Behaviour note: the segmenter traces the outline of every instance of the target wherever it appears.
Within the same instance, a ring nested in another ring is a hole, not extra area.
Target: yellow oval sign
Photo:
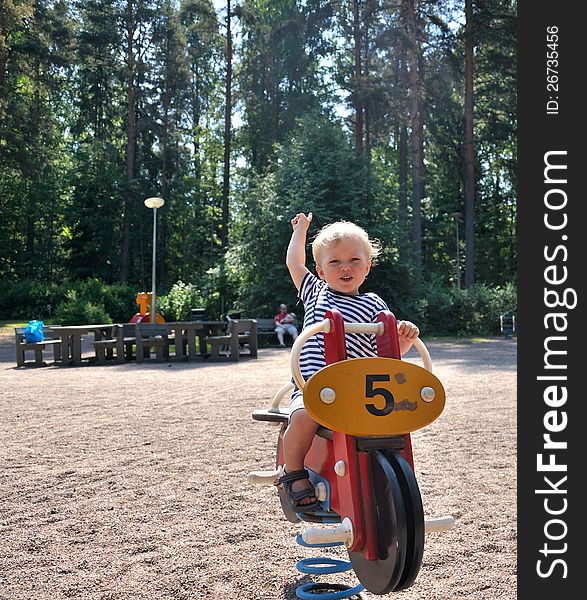
[[[312,418],[327,428],[354,436],[390,436],[410,433],[431,423],[441,414],[445,404],[445,391],[440,381],[429,371],[415,364],[390,358],[358,358],[337,362],[322,369],[309,378],[304,389],[304,402],[306,409]]]

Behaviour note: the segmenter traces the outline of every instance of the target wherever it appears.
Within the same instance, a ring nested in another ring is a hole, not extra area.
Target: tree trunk
[[[412,141],[412,263],[414,279],[416,286],[420,286],[422,274],[422,237],[421,214],[421,202],[424,192],[423,134],[422,103],[420,88],[420,79],[418,71],[420,50],[419,46],[416,16],[416,0],[407,0],[406,11],[406,22],[408,38],[408,54],[410,101],[411,137]]]
[[[372,145],[371,130],[371,118],[370,109],[371,99],[370,94],[364,97],[362,104],[363,105],[364,123],[364,152],[367,157],[370,157]],[[369,27],[369,23],[365,18],[364,35],[364,77],[365,83],[369,82],[370,74],[370,41],[369,37],[370,33]]]
[[[355,148],[358,155],[363,155],[363,122],[362,83],[361,79],[362,73],[361,40],[361,29],[360,0],[353,0],[353,27],[354,49],[354,65],[355,69],[354,86],[355,124]]]
[[[10,57],[10,49],[8,46],[4,47],[0,46],[0,100],[2,100],[4,96],[4,86],[8,61]],[[3,115],[0,111],[0,117]]]
[[[465,0],[465,14],[466,18],[465,33],[465,142],[464,146],[465,176],[465,288],[473,285],[475,280],[474,259],[474,217],[475,195],[475,162],[473,133],[474,113],[473,80],[473,13],[472,0]]]
[[[231,7],[231,0],[227,0],[226,45],[226,74],[225,97],[224,147],[224,167],[222,193],[222,220],[220,234],[222,249],[228,249],[229,233],[228,229],[229,217],[230,166],[231,136],[232,92],[231,94],[232,80],[232,44],[231,21],[232,16]]]
[[[168,191],[169,187],[169,167],[168,163],[169,149],[169,113],[170,109],[169,72],[169,30],[166,35],[166,48],[165,77],[162,101],[163,114],[162,141],[161,194],[166,203],[169,203]],[[161,223],[158,246],[161,250],[161,258],[159,262],[159,281],[164,282],[167,276],[166,267],[167,262],[166,258],[167,250],[167,220],[166,216],[168,211],[162,212],[161,217]]]
[[[136,102],[137,92],[135,82],[135,75],[136,67],[133,42],[134,30],[133,7],[132,0],[127,0],[126,21],[127,45],[127,126],[126,131],[127,135],[126,146],[126,185],[123,212],[123,224],[121,254],[121,261],[119,275],[119,282],[127,282],[129,271],[130,247],[131,213],[133,202],[132,184],[134,177],[134,170],[136,146]]]
[[[35,231],[37,210],[37,195],[40,185],[40,179],[38,169],[33,169],[31,175],[28,187],[28,198],[26,216],[26,249],[24,265],[28,277],[34,279],[36,275],[35,271],[36,255]],[[41,62],[38,56],[34,57],[34,65],[33,111],[32,120],[32,152],[34,159],[33,163],[41,168],[41,162],[40,158],[41,150],[40,130],[41,110]]]
[[[403,102],[396,129],[396,134],[398,154],[398,180],[399,188],[398,193],[399,197],[398,218],[398,242],[399,264],[407,267],[409,259],[408,245],[409,241],[408,230],[408,218],[407,214],[408,200],[408,134]],[[399,56],[398,61],[398,72],[397,81],[400,97],[403,99],[408,97],[408,90],[406,56],[405,48],[400,37],[398,52]]]
[[[398,227],[398,241],[399,261],[401,265],[407,266],[408,262],[408,221],[407,217],[408,195],[408,136],[405,124],[400,124],[399,129],[398,152],[399,174],[399,204]]]
[[[199,191],[201,183],[200,138],[200,124],[201,116],[198,66],[193,67],[195,80],[194,83],[191,101],[192,113],[192,125],[193,129],[192,140],[194,147],[194,176],[198,191]]]

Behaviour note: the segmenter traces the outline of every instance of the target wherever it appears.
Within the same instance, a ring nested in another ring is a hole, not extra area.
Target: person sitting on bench
[[[296,315],[293,313],[289,313],[287,305],[281,304],[279,307],[280,312],[274,317],[275,325],[276,325],[275,330],[279,341],[280,347],[286,347],[284,340],[284,334],[287,333],[292,336],[293,341],[297,338],[298,332],[295,325]]]

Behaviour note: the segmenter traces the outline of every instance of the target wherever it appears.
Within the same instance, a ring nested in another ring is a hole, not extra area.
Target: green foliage
[[[80,298],[85,300],[98,306],[103,306],[105,312],[113,322],[128,322],[137,309],[135,302],[136,291],[126,284],[107,284],[100,280],[93,278],[79,283],[75,288]]]
[[[285,265],[285,258],[291,232],[290,218],[298,212],[314,212],[311,236],[322,226],[335,220],[348,219],[366,227],[373,237],[380,237],[391,246],[394,235],[393,228],[378,217],[383,211],[384,200],[381,187],[367,164],[355,154],[341,124],[324,115],[311,113],[300,120],[290,143],[277,149],[278,153],[273,170],[262,176],[251,177],[249,185],[240,191],[237,201],[240,213],[236,217],[232,246],[226,258],[228,276],[239,305],[255,308],[257,316],[272,316],[281,301],[293,307],[297,301],[297,294]],[[311,265],[312,257],[308,247],[306,264]]]
[[[478,284],[467,289],[445,288],[435,280],[423,285],[422,294],[419,298],[410,297],[399,301],[397,313],[391,308],[398,318],[408,319],[418,324],[424,337],[434,335],[494,335],[500,332],[499,318],[501,314],[517,313],[516,289],[511,283],[501,287],[491,288],[483,284]]]
[[[136,292],[124,284],[106,284],[96,278],[83,281],[47,284],[43,282],[32,281],[18,282],[3,282],[2,286],[3,292],[0,296],[0,314],[3,319],[8,318],[28,320],[34,319],[71,324],[122,322],[128,322],[136,310],[135,300]]]
[[[65,298],[65,291],[62,286],[29,280],[18,282],[2,281],[1,285],[2,291],[0,295],[0,318],[4,319],[45,320],[52,317],[57,304]]]
[[[259,175],[270,167],[277,145],[286,143],[298,119],[318,106],[324,83],[318,76],[318,62],[324,43],[322,32],[327,27],[331,9],[325,6],[318,11],[312,2],[302,3],[295,0],[244,0],[236,9],[244,30],[241,61],[236,72],[241,89],[246,90],[242,97],[246,117],[242,132],[245,152],[253,171]]]
[[[171,288],[168,294],[160,297],[157,301],[157,311],[164,317],[166,321],[179,321],[191,319],[191,309],[204,306],[205,305],[200,292],[194,284],[186,284],[181,281],[177,281]]]
[[[112,323],[112,320],[102,303],[96,303],[79,296],[77,290],[69,290],[66,295],[66,299],[57,305],[53,319],[57,323],[64,325],[91,324]]]
[[[416,290],[410,265],[411,207],[402,201],[411,196],[412,142],[400,146],[401,130],[410,132],[409,87],[405,71],[407,41],[401,2],[332,3],[321,0],[245,0],[234,4],[234,76],[232,83],[235,123],[231,155],[229,248],[220,245],[226,63],[225,11],[211,0],[144,1],[127,13],[125,4],[104,0],[10,3],[0,19],[0,263],[1,317],[54,319],[56,312],[65,319],[127,321],[136,310],[135,293],[150,286],[152,214],[141,202],[146,196],[163,195],[167,203],[158,213],[157,265],[159,289],[169,291],[158,304],[167,319],[188,318],[191,307],[204,306],[211,318],[233,310],[270,318],[281,301],[302,312],[284,261],[295,212],[314,212],[311,236],[324,224],[340,219],[354,220],[381,241],[384,250],[363,289],[378,292],[402,317],[413,318],[429,333],[496,332],[499,313],[515,309],[516,249],[516,3],[506,0],[474,3],[476,200],[474,219],[475,274],[478,285],[464,291],[454,289],[457,250],[453,212],[463,210],[464,52],[461,3],[441,2],[419,4],[418,25],[424,45],[421,55],[425,161],[425,199],[422,203],[422,268],[428,283]],[[364,107],[364,155],[358,157],[355,148],[356,109]],[[128,283],[119,285],[124,241],[128,241]],[[136,125],[136,143],[130,148],[125,135],[129,121]],[[467,259],[463,234],[459,246],[462,263]],[[135,32],[130,56],[126,27]],[[364,63],[360,76],[355,76],[356,57]],[[354,22],[352,8],[360,8],[359,23]],[[354,53],[359,37],[362,45],[360,56]],[[131,95],[136,111],[128,110]]]
[[[467,289],[445,288],[439,278],[434,278],[423,285],[420,296],[416,296],[406,285],[406,275],[400,266],[385,263],[385,256],[373,269],[364,287],[364,291],[374,291],[384,298],[398,319],[409,319],[418,324],[424,337],[434,335],[499,335],[499,315],[517,313],[516,287],[512,284],[492,287],[480,283]],[[66,282],[60,285],[37,282],[3,282],[0,298],[0,318],[27,321],[35,319],[64,324],[91,324],[117,322],[128,322],[137,309],[134,301],[137,292],[125,284],[106,284],[96,278],[80,282]],[[201,280],[201,288],[192,283],[176,282],[167,294],[158,298],[157,310],[169,321],[191,319],[191,309],[203,307],[210,318],[218,318],[229,310],[238,310],[247,316],[270,317],[274,315],[280,302],[288,304],[303,320],[303,311],[284,264],[274,264],[269,272],[237,299],[229,295],[223,305],[219,292],[221,276],[220,269],[212,270]]]

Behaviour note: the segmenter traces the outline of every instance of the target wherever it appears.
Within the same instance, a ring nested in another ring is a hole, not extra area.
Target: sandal
[[[297,491],[293,491],[291,487],[294,482],[305,479],[309,479],[309,472],[305,469],[294,471],[289,473],[285,473],[278,479],[278,484],[282,485],[291,505],[292,509],[296,512],[305,512],[312,511],[318,508],[321,504],[316,495],[313,485],[305,489]],[[299,503],[302,499],[315,497],[315,501],[307,503]]]

